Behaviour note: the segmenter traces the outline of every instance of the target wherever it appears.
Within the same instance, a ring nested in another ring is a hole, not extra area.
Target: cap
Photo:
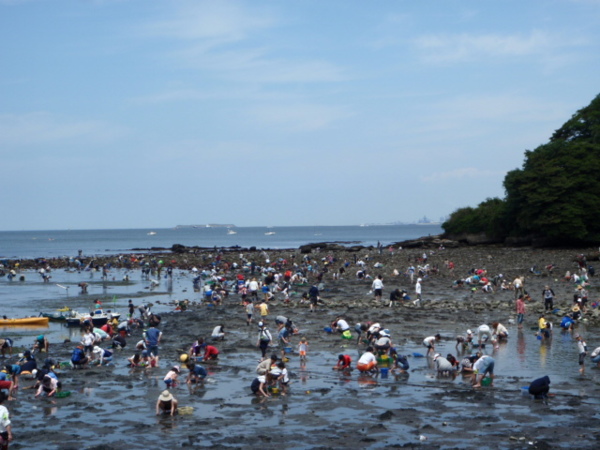
[[[441,355],[438,353],[434,355],[433,359],[434,361],[438,359]]]
[[[469,330],[471,329],[467,330],[467,334],[473,334],[471,330]]]

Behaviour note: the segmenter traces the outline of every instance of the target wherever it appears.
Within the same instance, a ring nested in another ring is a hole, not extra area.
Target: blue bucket
[[[292,347],[284,347],[284,352],[287,353],[292,353]]]
[[[388,368],[381,368],[380,370],[381,378],[388,378],[389,370]]]
[[[328,333],[332,333],[333,331],[331,327],[326,327],[325,326],[324,331]]]

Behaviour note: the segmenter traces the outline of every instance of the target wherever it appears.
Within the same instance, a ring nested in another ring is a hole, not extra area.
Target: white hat
[[[471,329],[467,330],[467,334],[473,334],[471,330],[469,330]]]
[[[172,395],[168,390],[164,390],[159,397],[159,400],[165,402],[171,401],[173,400],[173,396]]]
[[[93,353],[102,353],[102,349],[98,346],[94,346],[93,351]]]
[[[434,361],[440,357],[441,356],[438,352],[437,354],[435,354],[433,359]]]

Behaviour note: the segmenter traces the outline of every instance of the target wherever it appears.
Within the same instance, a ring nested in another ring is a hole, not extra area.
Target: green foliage
[[[506,199],[488,199],[476,208],[462,208],[454,212],[443,226],[447,233],[469,233],[484,232],[491,237],[524,236],[542,237],[558,242],[590,242],[600,240],[600,94],[585,108],[579,111],[554,134],[548,143],[540,146],[533,151],[526,151],[523,167],[507,173],[504,182]]]

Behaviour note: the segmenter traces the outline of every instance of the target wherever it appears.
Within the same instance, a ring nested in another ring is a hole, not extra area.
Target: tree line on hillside
[[[524,243],[538,243],[542,245],[574,245],[596,243],[600,242],[600,94],[588,106],[578,111],[559,129],[555,131],[548,143],[541,145],[532,151],[527,150],[522,168],[508,172],[504,180],[505,198],[488,198],[476,207],[465,207],[454,211],[442,226],[447,236],[457,238],[471,234],[483,234],[489,241],[504,242],[510,239]]]

